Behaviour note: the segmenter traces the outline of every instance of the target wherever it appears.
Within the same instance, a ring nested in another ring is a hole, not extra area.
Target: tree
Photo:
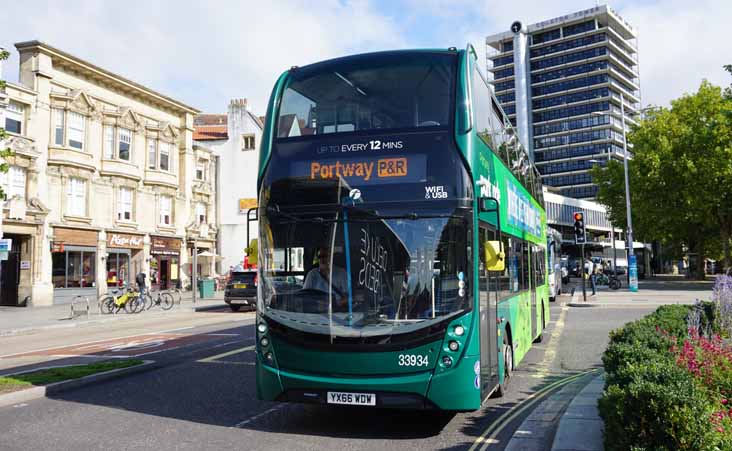
[[[730,265],[729,244],[732,233],[732,129],[728,112],[732,111],[732,100],[723,95],[722,89],[704,81],[697,92],[672,101],[671,108],[654,107],[647,109],[638,126],[633,128],[627,138],[633,147],[633,158],[629,162],[629,175],[633,213],[634,232],[639,239],[646,241],[658,240],[665,245],[675,246],[680,256],[682,243],[688,247],[688,251],[698,255],[697,278],[703,278],[703,261],[706,256],[719,254],[720,240],[725,251],[726,265]],[[625,224],[625,210],[624,181],[621,163],[611,162],[606,169],[595,168],[591,174],[599,186],[598,201],[607,206],[613,224]]]
[[[12,155],[12,151],[8,148],[0,148],[0,173],[7,173],[9,168],[6,162],[7,158]],[[3,144],[7,136],[5,129],[3,127],[4,124],[0,124],[0,145]],[[4,49],[0,48],[0,61],[5,60],[9,57],[9,53]],[[6,84],[4,80],[0,80],[0,91],[4,91]],[[0,201],[5,198],[5,194],[3,190],[2,186],[0,186]],[[2,214],[1,208],[0,210],[0,214]]]

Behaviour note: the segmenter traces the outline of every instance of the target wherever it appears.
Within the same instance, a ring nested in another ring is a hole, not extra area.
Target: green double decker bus
[[[539,176],[482,74],[474,49],[394,51],[348,56],[288,70],[277,81],[270,98],[262,140],[258,184],[258,292],[256,326],[256,356],[257,396],[263,400],[418,409],[477,410],[489,395],[504,393],[513,370],[541,336],[549,317],[546,254],[546,221]]]

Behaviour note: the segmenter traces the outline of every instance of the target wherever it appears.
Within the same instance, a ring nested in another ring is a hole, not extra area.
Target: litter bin
[[[214,296],[214,279],[202,279],[198,281],[199,298],[210,298]]]

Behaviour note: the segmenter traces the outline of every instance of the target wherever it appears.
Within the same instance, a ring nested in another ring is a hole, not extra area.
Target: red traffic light
[[[575,212],[574,215],[574,220],[577,221],[582,221],[583,219],[583,213],[579,212]]]

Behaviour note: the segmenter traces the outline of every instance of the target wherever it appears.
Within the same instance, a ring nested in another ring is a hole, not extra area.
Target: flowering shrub
[[[719,330],[724,337],[732,337],[732,276],[725,275],[721,275],[716,278],[712,293],[712,301],[714,308],[714,323],[715,329]]]
[[[704,335],[711,330],[710,324],[715,324],[713,314],[719,310],[710,303],[699,303],[695,306],[663,306],[652,314],[611,333],[611,342],[603,356],[606,372],[606,388],[599,402],[600,415],[605,420],[605,446],[607,450],[622,450],[635,449],[707,451],[718,450],[732,450],[732,373],[732,354],[720,336],[709,337]]]

